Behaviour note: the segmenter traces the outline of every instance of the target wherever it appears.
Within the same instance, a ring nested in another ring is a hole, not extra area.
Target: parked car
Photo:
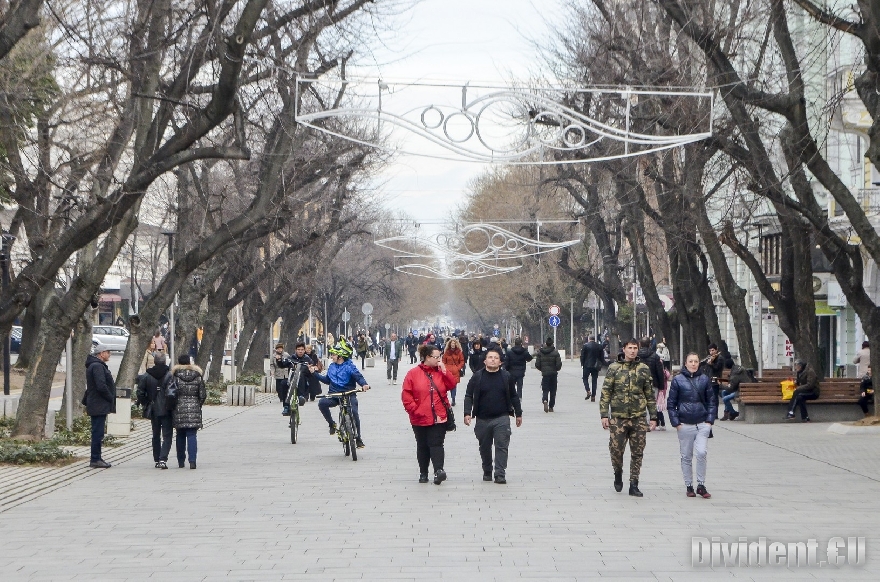
[[[12,326],[10,334],[10,353],[19,353],[21,344],[22,334],[22,326]]]
[[[95,345],[99,342],[109,346],[114,351],[123,351],[126,349],[128,340],[130,334],[124,327],[116,326],[108,326],[93,326],[92,344]]]

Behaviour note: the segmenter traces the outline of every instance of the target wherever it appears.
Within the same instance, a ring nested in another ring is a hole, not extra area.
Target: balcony
[[[856,191],[856,196],[860,204],[867,214],[875,214],[880,212],[880,188],[869,188]]]

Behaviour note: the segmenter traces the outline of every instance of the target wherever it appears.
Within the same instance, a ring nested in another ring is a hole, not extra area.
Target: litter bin
[[[107,422],[107,433],[116,436],[126,436],[130,434],[131,418],[131,402],[132,388],[124,388],[118,387],[116,391],[116,413],[108,415]]]

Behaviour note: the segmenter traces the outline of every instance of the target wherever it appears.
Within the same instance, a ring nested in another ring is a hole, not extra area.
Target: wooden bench
[[[806,402],[811,420],[822,422],[858,420],[864,416],[857,404],[860,392],[860,382],[849,379],[828,379],[820,382],[820,398]],[[767,381],[763,382],[740,384],[738,400],[740,405],[739,410],[743,423],[762,423],[783,422],[790,403],[789,399],[783,399],[779,382],[773,383]]]

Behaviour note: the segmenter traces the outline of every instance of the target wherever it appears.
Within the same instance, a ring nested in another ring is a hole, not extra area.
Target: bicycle
[[[347,456],[351,455],[353,461],[357,461],[357,448],[356,441],[359,436],[350,404],[350,395],[365,391],[361,389],[357,389],[339,393],[327,393],[325,397],[340,399],[339,408],[339,413],[336,431],[338,437],[343,446],[344,455]]]
[[[289,423],[291,441],[292,445],[297,443],[299,427],[301,423],[298,388],[303,366],[307,364],[295,363],[291,368],[288,374],[288,385],[289,383],[288,393],[284,403],[290,410]]]

